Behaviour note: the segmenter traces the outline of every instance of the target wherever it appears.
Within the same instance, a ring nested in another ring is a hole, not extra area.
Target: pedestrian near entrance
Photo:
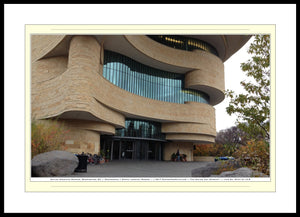
[[[176,153],[177,162],[178,161],[180,161],[180,155],[179,148]]]

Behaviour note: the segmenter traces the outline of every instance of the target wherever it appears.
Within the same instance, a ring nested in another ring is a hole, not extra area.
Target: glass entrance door
[[[148,156],[147,155],[148,147],[148,143],[149,142],[145,141],[138,140],[134,142],[135,144],[135,159],[140,160],[147,160]]]
[[[105,156],[112,160],[161,160],[162,154],[162,146],[161,148],[162,143],[158,141],[144,140],[135,139],[127,138],[128,139],[109,137],[103,137],[101,141],[101,149],[105,154]]]
[[[149,142],[148,149],[148,160],[155,160],[155,156],[157,155],[156,150],[156,143],[152,142]]]
[[[133,159],[134,155],[133,156],[134,150],[134,143],[133,141],[129,141],[123,140],[121,146],[121,155],[122,159]]]

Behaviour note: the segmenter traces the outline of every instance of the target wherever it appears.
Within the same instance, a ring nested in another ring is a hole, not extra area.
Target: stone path
[[[183,162],[161,161],[144,161],[122,160],[117,160],[106,163],[97,165],[87,165],[87,172],[76,172],[68,177],[191,177],[191,173],[192,169],[206,166],[210,162]]]

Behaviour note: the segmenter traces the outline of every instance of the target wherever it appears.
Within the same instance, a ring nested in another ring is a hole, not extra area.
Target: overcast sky
[[[232,56],[224,63],[225,83],[225,90],[229,89],[235,91],[235,93],[242,93],[244,90],[240,83],[243,80],[247,79],[246,73],[241,70],[240,67],[241,63],[245,62],[252,57],[247,51],[254,38],[254,35],[243,47]],[[235,126],[236,116],[234,115],[229,116],[226,111],[226,108],[229,104],[229,100],[230,99],[226,98],[219,104],[213,107],[217,110],[215,110],[216,118],[216,129],[218,133],[221,130]]]

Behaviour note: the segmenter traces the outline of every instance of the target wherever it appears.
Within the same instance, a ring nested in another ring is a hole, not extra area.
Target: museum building
[[[225,88],[224,79],[224,62],[236,52],[250,39],[251,35],[31,35],[31,116],[36,119],[45,121],[58,120],[69,128],[68,137],[64,142],[69,152],[76,153],[84,153],[99,154],[101,149],[112,160],[129,159],[138,160],[170,160],[172,154],[179,150],[181,154],[187,155],[187,161],[193,161],[193,148],[195,144],[206,143],[214,143],[216,134],[214,106],[223,101]]]

